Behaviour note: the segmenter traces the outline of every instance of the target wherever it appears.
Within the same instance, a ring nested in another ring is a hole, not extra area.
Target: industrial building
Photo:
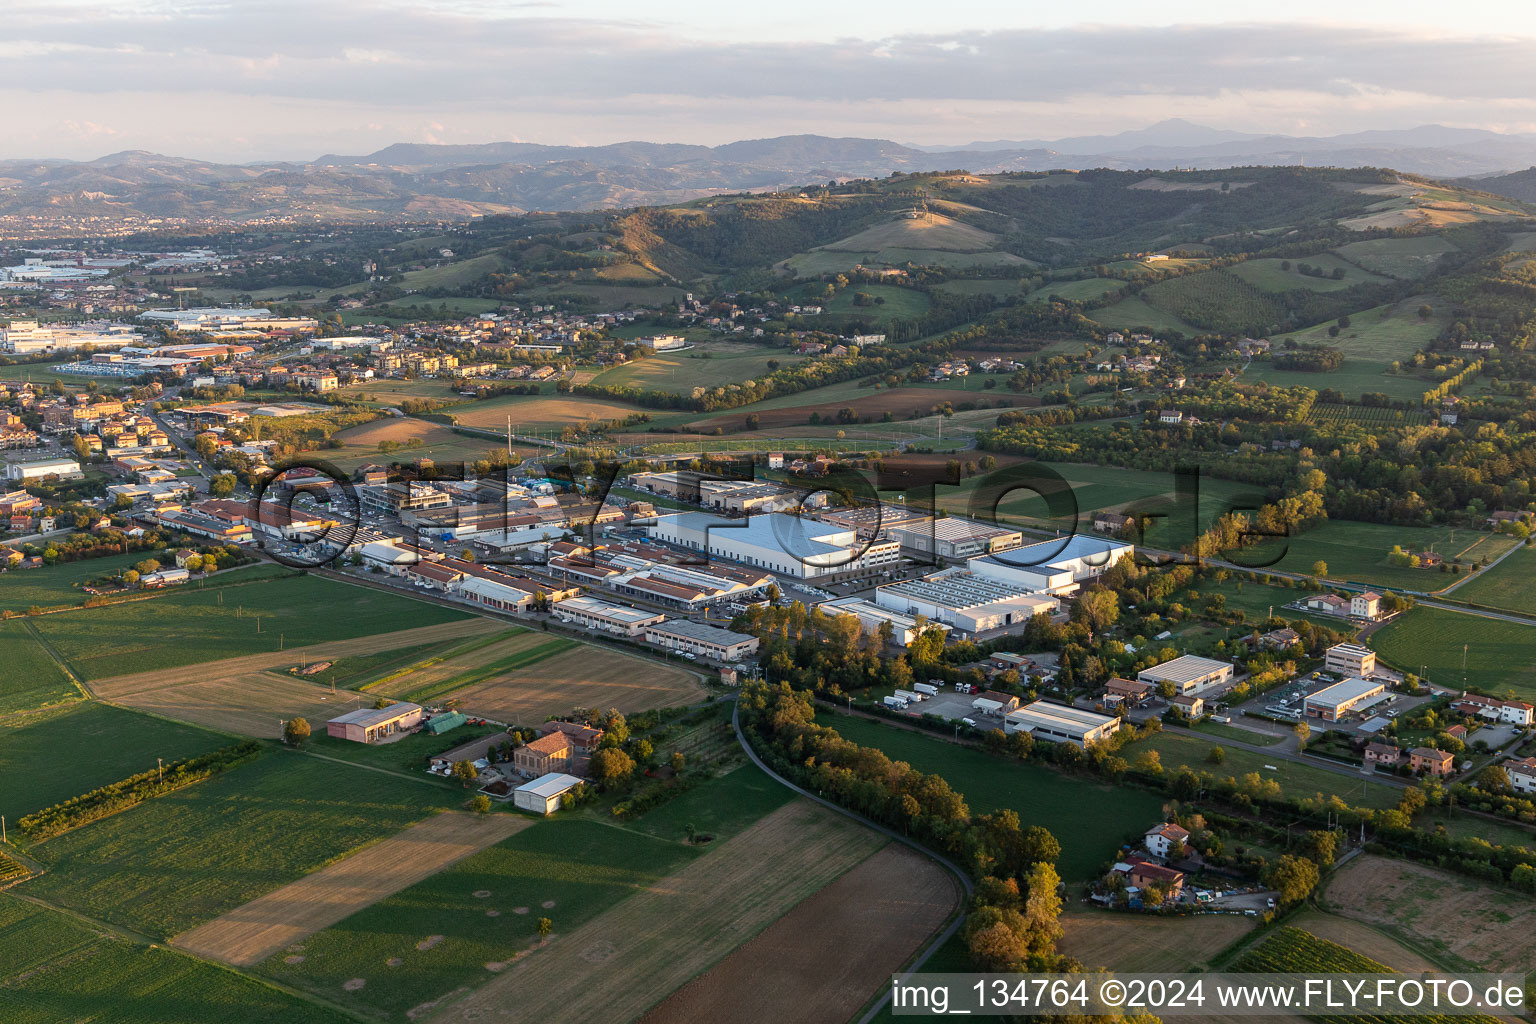
[[[1021,532],[960,518],[941,518],[923,522],[894,527],[888,530],[888,536],[899,543],[905,554],[955,560],[999,552],[1019,547],[1022,543]]]
[[[1352,643],[1341,643],[1328,648],[1325,653],[1324,666],[1326,671],[1339,673],[1345,676],[1370,677],[1376,670],[1376,653],[1363,645]]]
[[[645,630],[645,641],[656,646],[723,662],[734,662],[750,656],[758,650],[759,642],[757,637],[679,618],[648,626]]]
[[[919,579],[885,585],[876,589],[875,602],[879,607],[909,615],[921,615],[969,633],[1023,626],[1034,615],[1040,613],[1053,614],[1060,605],[1055,599],[1016,585],[958,570],[950,570]]]
[[[422,720],[423,710],[420,705],[407,702],[398,702],[383,708],[362,708],[329,720],[327,724],[327,735],[334,738],[364,743],[374,743],[394,734],[414,729]]]
[[[13,482],[40,481],[50,477],[56,477],[60,479],[79,479],[83,477],[83,472],[79,463],[72,459],[62,458],[11,461],[5,465],[5,480]]]
[[[901,528],[914,528],[935,518],[932,514],[894,505],[883,504],[851,507],[841,507],[822,511],[815,517],[821,522],[844,529],[853,529],[860,540],[865,540],[888,536],[890,530]]]
[[[1367,708],[1378,702],[1386,689],[1385,684],[1352,676],[1309,695],[1305,700],[1305,716],[1332,722],[1339,721],[1352,710]]]
[[[549,773],[514,789],[513,802],[517,808],[548,816],[559,808],[563,795],[581,784],[582,780],[572,775],[560,773]]]
[[[817,607],[826,615],[855,615],[866,632],[878,632],[883,623],[890,623],[893,629],[892,640],[903,647],[909,644],[919,635],[918,621],[915,616],[885,608],[855,596],[851,596],[821,603]],[[936,628],[947,633],[950,627],[945,624],[930,620],[924,628]]]
[[[646,627],[663,622],[665,617],[661,613],[645,611],[631,607],[587,597],[574,597],[560,602],[552,607],[553,614],[563,621],[621,636],[636,637],[643,633]]]
[[[899,558],[899,545],[893,541],[859,541],[855,531],[780,513],[762,514],[735,520],[691,512],[659,517],[648,529],[651,538],[792,577],[807,579],[834,574],[862,572],[895,564]]]
[[[1232,664],[1192,655],[1185,655],[1138,672],[1137,680],[1159,685],[1164,682],[1172,683],[1177,693],[1186,694],[1196,693],[1231,681],[1233,677]]]
[[[1024,587],[1032,591],[1062,596],[1074,594],[1084,582],[1094,579],[1122,558],[1134,555],[1134,545],[1102,537],[1076,535],[1065,538],[1055,538],[1024,545],[1006,551],[974,557],[967,561],[967,567],[971,572]]]
[[[1004,718],[1004,733],[1028,732],[1034,739],[1071,743],[1083,749],[1115,733],[1122,722],[1119,718],[1069,706],[1040,700],[1008,713]]]
[[[11,321],[8,327],[0,329],[0,351],[16,354],[100,348],[121,347],[137,340],[137,336],[127,324],[53,324],[41,325],[35,320],[17,320]]]

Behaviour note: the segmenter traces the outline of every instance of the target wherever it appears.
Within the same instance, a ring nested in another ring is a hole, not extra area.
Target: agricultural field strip
[[[647,890],[638,893],[568,935],[561,935],[465,999],[433,1017],[434,1022],[504,1019],[610,1020],[616,1024],[634,1019],[886,844],[885,838],[815,805],[797,799]]]
[[[524,633],[521,628],[515,628],[496,634],[482,635],[391,671],[355,688],[365,692],[413,673],[420,672],[439,664],[452,661]]]
[[[534,819],[506,814],[474,815],[446,811],[411,826],[396,835],[370,845],[334,863],[172,939],[172,944],[191,952],[239,966],[252,966],[280,949],[343,920],[351,914],[427,878],[446,867],[533,824]]]
[[[421,702],[447,695],[457,690],[485,682],[501,674],[529,667],[562,652],[575,649],[580,641],[562,637],[546,637],[533,645],[477,667],[465,669],[448,678],[414,687],[403,694],[406,700]]]
[[[753,1015],[762,1020],[795,1020],[803,1024],[844,1024],[943,924],[958,906],[960,894],[952,876],[936,862],[893,842],[803,902],[708,971],[681,988],[643,1018],[643,1024],[671,1024],[730,1019],[744,1006],[753,1007]],[[844,954],[858,948],[858,957]]]

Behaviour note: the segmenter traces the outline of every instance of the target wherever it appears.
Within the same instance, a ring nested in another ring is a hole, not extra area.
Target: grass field
[[[1430,681],[1444,687],[1459,687],[1464,678],[1471,685],[1502,693],[1509,688],[1526,701],[1536,697],[1536,683],[1532,676],[1536,666],[1536,625],[1528,625],[1433,608],[1415,607],[1371,635],[1372,645],[1384,661],[1405,672],[1424,672]],[[1464,676],[1462,665],[1464,644],[1466,648]]]
[[[848,740],[882,750],[894,760],[904,761],[921,771],[942,775],[965,799],[974,815],[1008,808],[1017,811],[1022,826],[1043,825],[1061,842],[1060,875],[1069,882],[1082,881],[1098,874],[1100,867],[1110,862],[1122,842],[1154,821],[1160,806],[1159,797],[1138,791],[1095,784],[1091,781],[1059,774],[1041,766],[1000,758],[927,735],[893,727],[868,719],[824,713],[818,715],[818,723],[834,728]],[[1083,806],[1095,806],[1097,813],[1087,816],[1081,814]]]
[[[1355,581],[1396,590],[1434,592],[1462,578],[1437,569],[1415,568],[1388,565],[1388,556],[1394,544],[1414,552],[1433,550],[1449,560],[1459,556],[1465,564],[1484,558],[1496,558],[1516,542],[1511,538],[1475,530],[1440,527],[1414,528],[1331,519],[1294,536],[1261,543],[1230,558],[1235,564],[1309,575],[1316,560],[1325,561],[1330,579]]]
[[[836,813],[804,801],[795,801],[576,929],[566,932],[553,907],[557,935],[543,948],[522,959],[450,1009],[446,1018],[476,1020],[514,1002],[520,1019],[598,1020],[631,1021],[885,845],[885,839]]]
[[[1362,283],[1384,283],[1388,278],[1363,269],[1333,255],[1325,254],[1288,261],[1291,265],[1289,270],[1282,269],[1283,259],[1257,259],[1245,261],[1227,268],[1232,274],[1266,292],[1279,293],[1302,289],[1321,292],[1339,291]],[[1319,277],[1301,274],[1296,267],[1304,263],[1322,270],[1325,276]],[[1336,269],[1344,272],[1343,278],[1335,279],[1332,275]]]
[[[1105,327],[1123,329],[1147,328],[1156,331],[1177,331],[1190,336],[1197,334],[1198,330],[1171,314],[1154,308],[1137,294],[1110,305],[1087,313],[1094,320]]]
[[[1443,827],[1448,834],[1457,838],[1478,837],[1496,845],[1525,848],[1536,853],[1536,831],[1508,822],[1491,820],[1449,810],[1442,806],[1420,813],[1415,819],[1415,825],[1421,829],[1436,830]]]
[[[1256,921],[1237,915],[1170,917],[1079,909],[1069,905],[1061,920],[1065,934],[1058,944],[1059,951],[1082,962],[1089,971],[1103,966],[1117,972],[1142,973],[1187,971],[1204,965],[1233,942],[1256,927]]]
[[[489,274],[505,268],[505,260],[495,252],[417,271],[406,271],[403,276],[402,288],[411,291],[418,291],[429,288],[452,289],[475,282]],[[431,305],[431,300],[421,300]]]
[[[437,807],[459,798],[452,791],[290,752],[274,751],[249,764],[32,847],[29,853],[45,864],[48,872],[25,883],[22,891],[91,916],[158,937],[167,937],[205,922],[316,869],[359,846],[393,834]]]
[[[1442,254],[1455,250],[1455,246],[1437,234],[1426,234],[1401,237],[1372,239],[1349,243],[1333,251],[1343,259],[1368,271],[1401,279],[1412,279],[1421,277],[1428,273]]]
[[[0,623],[0,662],[7,670],[0,674],[0,716],[15,712],[32,710],[76,700],[84,696],[64,671],[35,638],[27,621],[12,620]]]
[[[0,777],[6,780],[0,791],[0,813],[13,823],[22,816],[139,772],[155,769],[159,757],[167,762],[212,751],[233,742],[228,736],[96,702],[86,702],[49,712],[0,720]],[[69,751],[67,770],[47,770],[60,751]]]
[[[481,400],[454,408],[451,413],[460,425],[504,432],[510,416],[514,432],[526,433],[532,430],[561,430],[566,426],[625,419],[631,414],[644,411],[640,407],[611,401],[577,396],[533,395],[525,396],[508,395]]]
[[[964,251],[974,252],[993,249],[998,238],[990,232],[939,214],[930,213],[927,217],[915,218],[903,217],[874,226],[849,237],[828,244],[822,248],[838,251],[864,252],[890,248]]]
[[[505,454],[507,446],[490,438],[469,436],[456,432],[447,425],[410,417],[378,420],[342,431],[334,436],[345,445],[340,449],[326,449],[319,452],[319,457],[345,471],[351,471],[362,465],[373,463],[387,465],[393,462],[413,462],[421,458],[431,458],[440,466],[457,462],[472,462],[487,458],[494,453]],[[387,453],[379,451],[378,445],[385,440],[406,446]],[[532,452],[529,446],[514,451]]]
[[[631,386],[649,390],[689,392],[695,387],[714,387],[763,377],[772,372],[767,364],[771,360],[787,367],[804,361],[806,357],[751,344],[715,341],[709,341],[689,350],[657,353],[603,371],[593,378],[593,383],[604,386]]]
[[[1019,277],[999,277],[997,278],[963,278],[942,282],[935,286],[938,291],[955,295],[990,295],[1005,298],[1022,293],[1021,283]]]
[[[208,590],[188,589],[151,601],[49,615],[35,620],[39,633],[64,657],[81,679],[93,680],[126,673],[179,666],[302,645],[465,619],[463,612],[314,576],[301,576]]]
[[[1497,565],[1478,574],[1449,593],[1448,597],[1491,607],[1519,612],[1536,613],[1536,549],[1522,546]]]
[[[701,784],[630,823],[626,827],[661,839],[681,840],[687,837],[687,827],[692,824],[699,834],[713,835],[717,840],[729,838],[787,803],[794,796],[791,791],[748,762],[721,776]]]
[[[143,946],[95,930],[67,915],[0,893],[0,998],[6,1024],[58,1024],[63,1021],[97,1021],[115,1024],[206,1024],[211,1021],[237,1020],[251,1024],[347,1024],[347,1014],[305,1000],[239,974],[160,947]]]
[[[266,960],[258,970],[276,980],[320,994],[355,1009],[399,1019],[421,1004],[483,985],[537,942],[536,919],[549,916],[557,934],[567,934],[636,892],[653,887],[700,854],[693,847],[646,838],[593,820],[561,817],[539,823],[357,913]],[[354,979],[363,979],[364,987],[345,988]]]
[[[1133,764],[1147,750],[1158,752],[1165,773],[1184,765],[1197,772],[1206,772],[1218,778],[1240,778],[1252,771],[1279,783],[1286,795],[1294,798],[1309,797],[1321,792],[1325,796],[1338,795],[1352,805],[1376,808],[1394,807],[1401,798],[1401,789],[1372,781],[1357,773],[1352,777],[1309,764],[1274,758],[1269,755],[1236,747],[1218,737],[1196,737],[1168,732],[1161,732],[1123,747],[1119,755]],[[1222,765],[1208,765],[1206,758],[1212,746],[1222,746],[1226,756]],[[1265,766],[1273,764],[1277,770],[1271,771]]]
[[[48,608],[63,606],[78,606],[88,596],[79,589],[84,581],[113,575],[145,559],[155,557],[155,552],[143,551],[57,564],[23,571],[7,571],[0,580],[0,610],[24,611],[33,606]]]
[[[1053,282],[1031,292],[1027,296],[1028,301],[1039,302],[1048,301],[1053,295],[1065,299],[1075,301],[1091,301],[1125,286],[1126,282],[1111,278],[1088,278],[1079,280]]]
[[[1350,314],[1350,325],[1336,337],[1330,336],[1328,323],[1271,338],[1274,352],[1279,352],[1287,341],[1338,348],[1346,358],[1340,370],[1321,373],[1275,369],[1268,360],[1255,361],[1245,374],[1277,385],[1334,388],[1352,397],[1368,392],[1380,392],[1396,399],[1417,399],[1435,383],[1412,375],[1390,373],[1390,363],[1405,360],[1439,335],[1448,318],[1438,310],[1427,317],[1417,315],[1423,305],[1435,306],[1430,296],[1417,296],[1398,302]]]
[[[848,315],[886,323],[895,319],[914,319],[928,312],[932,302],[921,292],[899,286],[858,284],[849,286],[824,303],[824,313],[831,315]],[[872,305],[860,306],[855,303],[856,296],[861,293],[873,296],[877,301]]]

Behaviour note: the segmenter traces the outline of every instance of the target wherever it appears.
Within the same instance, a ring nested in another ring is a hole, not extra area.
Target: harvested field
[[[694,673],[606,648],[580,644],[575,648],[546,657],[533,664],[451,692],[465,712],[505,722],[537,722],[552,714],[566,713],[575,707],[614,707],[626,712],[688,704],[699,698],[704,692]],[[546,634],[529,634],[536,642],[550,639]],[[407,677],[390,686],[411,684]]]
[[[643,1018],[643,1024],[688,1024],[695,1021],[748,1020],[770,1022],[794,1019],[805,1024],[843,1024],[926,943],[958,905],[958,887],[945,868],[906,847],[890,844],[798,906],[703,975],[683,987]],[[860,951],[856,958],[845,955],[850,948]],[[891,878],[902,878],[901,886],[891,886]]]
[[[419,666],[367,688],[371,691],[395,698],[417,701],[445,696],[465,686],[484,681],[485,677],[518,668],[532,666],[563,649],[576,645],[577,641],[540,632],[518,631],[508,636],[457,654],[452,654],[433,664]]]
[[[510,415],[515,433],[522,433],[534,429],[555,429],[597,421],[623,420],[637,411],[643,411],[640,407],[594,398],[542,395],[538,396],[502,396],[486,399],[455,407],[448,411],[460,425],[504,432]]]
[[[1288,925],[1301,929],[1315,936],[1347,947],[1398,972],[1440,971],[1444,967],[1371,926],[1330,913],[1310,910],[1287,921]]]
[[[630,1021],[636,1018],[884,845],[883,837],[815,804],[798,799],[671,875],[568,934],[558,935],[499,974],[494,980],[431,1019],[444,1021],[523,1020],[537,1019]]]
[[[1210,915],[1195,917],[1165,917],[1104,911],[1069,911],[1060,918],[1066,934],[1058,944],[1059,951],[1082,962],[1089,970],[1101,967],[1124,973],[1184,972],[1206,964],[1215,956],[1258,925],[1256,921],[1242,916]]]
[[[1497,972],[1507,971],[1528,972],[1536,961],[1536,932],[1529,924],[1536,916],[1536,899],[1429,867],[1372,855],[1359,856],[1334,875],[1325,889],[1323,903],[1327,910],[1378,927],[1452,966]]]
[[[434,874],[448,866],[533,824],[533,819],[505,814],[475,815],[447,811],[412,826],[393,836],[246,904],[173,939],[173,944],[200,955],[240,966],[251,966],[276,952]]]

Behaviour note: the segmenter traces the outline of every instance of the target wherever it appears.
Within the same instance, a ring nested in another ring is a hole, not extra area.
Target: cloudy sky
[[[789,0],[753,5],[687,0],[645,5],[615,0],[232,0],[6,0],[0,44],[0,157],[91,158],[122,149],[144,149],[215,160],[309,159],[324,153],[366,153],[396,141],[464,143],[503,140],[592,145],[634,139],[708,144],[801,132],[945,145],[996,139],[1046,139],[1138,128],[1172,116],[1232,130],[1310,135],[1433,123],[1536,132],[1536,3],[1469,0],[1447,9],[1363,0],[1294,0],[1272,5],[1104,0],[1091,5],[949,0],[943,3]]]

